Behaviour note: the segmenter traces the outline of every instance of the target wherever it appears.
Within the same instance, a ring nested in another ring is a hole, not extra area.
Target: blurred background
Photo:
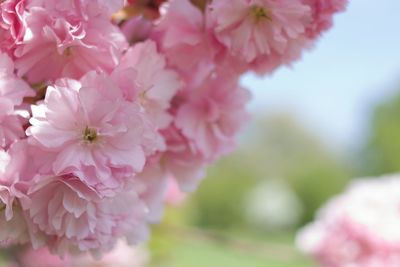
[[[159,267],[244,267],[296,267],[315,266],[311,261],[296,251],[294,244],[295,233],[298,228],[313,219],[314,213],[325,201],[342,190],[351,178],[395,172],[400,170],[400,97],[400,37],[398,33],[400,2],[396,0],[369,1],[361,0],[351,0],[347,12],[336,16],[334,28],[322,37],[316,48],[305,54],[302,60],[291,67],[280,70],[270,77],[261,78],[254,75],[246,75],[241,82],[253,92],[253,99],[249,108],[254,119],[241,136],[237,151],[209,170],[207,178],[196,193],[180,201],[168,209],[163,224],[156,226],[149,248],[151,261],[150,266]]]

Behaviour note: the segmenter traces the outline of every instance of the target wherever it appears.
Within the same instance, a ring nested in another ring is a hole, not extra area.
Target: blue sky
[[[342,149],[352,148],[357,146],[365,135],[369,116],[374,105],[381,100],[388,97],[400,88],[400,0],[351,0],[347,11],[335,17],[335,26],[319,40],[314,50],[305,53],[302,60],[293,65],[292,69],[286,68],[280,69],[271,76],[262,78],[250,74],[243,77],[243,84],[252,90],[254,98],[249,109],[256,114],[279,112],[284,111],[294,113],[299,120],[316,132],[330,146]]]

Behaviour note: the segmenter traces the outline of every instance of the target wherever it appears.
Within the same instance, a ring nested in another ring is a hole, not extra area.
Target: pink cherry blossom
[[[205,176],[205,171],[207,166],[207,162],[201,154],[194,148],[189,140],[182,133],[182,132],[173,125],[163,131],[163,134],[166,139],[167,149],[160,157],[161,163],[167,174],[171,175],[176,181],[183,192],[191,192],[195,190],[200,182]]]
[[[347,5],[348,0],[305,0],[304,2],[311,7],[312,13],[312,18],[313,16],[312,22],[307,29],[307,35],[311,38],[315,38],[319,36],[322,32],[327,30],[332,27],[333,21],[333,14],[344,11]]]
[[[45,244],[55,253],[61,256],[68,252],[81,251],[89,251],[97,256],[112,249],[118,239],[124,237],[131,245],[147,239],[146,212],[146,206],[140,200],[134,190],[127,190],[111,198],[101,198],[94,189],[81,182],[82,179],[72,175],[65,175],[56,177],[42,178],[28,191],[28,196],[31,200],[29,204],[24,206],[30,219],[30,230],[32,237],[31,241],[34,248],[38,248]]]
[[[285,0],[281,1],[265,0],[235,0],[231,1],[223,0],[214,0],[209,7],[209,15],[210,21],[209,25],[213,30],[216,37],[220,43],[224,45],[231,55],[246,63],[252,64],[261,61],[265,64],[269,64],[268,69],[271,70],[282,64],[289,63],[300,56],[300,52],[307,44],[305,33],[308,25],[311,20],[311,11],[309,6],[303,4],[301,0]]]
[[[26,0],[5,0],[0,5],[0,49],[4,49],[4,51],[9,51],[9,54],[11,54],[16,44],[21,42],[25,33],[25,25],[23,15],[25,8]]]
[[[87,257],[74,257],[72,261],[72,267],[78,267],[82,266],[89,267],[111,267],[109,266],[118,267],[146,267],[150,261],[149,256],[149,252],[142,247],[133,247],[127,246],[125,242],[119,241],[114,249],[109,253],[105,254],[103,258],[98,261],[94,261]]]
[[[171,116],[167,112],[173,97],[181,87],[181,83],[177,74],[166,67],[166,60],[164,56],[157,52],[156,44],[151,41],[147,41],[135,45],[128,50],[122,59],[121,63],[115,71],[115,75],[121,75],[114,80],[122,81],[121,88],[123,88],[125,97],[130,101],[137,100],[141,105],[160,129],[165,128],[169,125],[172,120]],[[133,77],[131,83],[126,82],[122,78],[124,74],[128,77]]]
[[[345,9],[346,0],[224,0],[202,1],[204,5],[188,0],[151,1],[102,0],[0,0],[0,244],[5,245],[24,243],[33,248],[45,248],[30,256],[46,257],[47,248],[54,254],[68,258],[68,265],[87,266],[86,255],[76,262],[72,255],[90,253],[97,258],[123,240],[135,245],[148,238],[148,225],[160,221],[166,201],[177,202],[182,201],[182,192],[194,191],[205,174],[207,167],[234,149],[236,137],[248,118],[245,106],[250,98],[249,92],[239,85],[240,75],[250,70],[264,75],[299,58],[304,50],[312,46],[317,38],[332,25],[332,15]],[[394,264],[397,259],[392,256],[392,243],[373,234],[363,235],[364,225],[342,220],[338,225],[333,244],[341,247],[343,236],[350,236],[361,243],[361,249],[372,249],[383,244],[386,252],[363,258],[363,266],[377,266],[384,256]],[[108,266],[132,266],[127,253],[118,254],[103,262]],[[342,251],[338,251],[336,259],[341,259]],[[61,266],[66,262],[54,261]]]
[[[171,205],[177,206],[183,203],[185,200],[187,196],[186,194],[181,191],[177,182],[173,177],[169,177],[168,182],[168,188],[166,196],[166,202]]]
[[[216,51],[210,38],[208,33],[205,28],[206,24],[203,13],[188,0],[171,0],[161,8],[161,18],[157,22],[152,33],[152,37],[158,44],[162,52],[166,55],[169,64],[178,70],[182,74],[186,76],[193,76],[193,72],[200,66],[213,63]]]
[[[51,254],[47,248],[38,249],[38,250],[31,249],[27,249],[21,252],[22,247],[18,254],[18,261],[25,267],[72,267],[70,257],[66,257],[62,259],[59,257]],[[7,267],[13,267],[8,265],[7,265]]]
[[[73,16],[77,14],[81,15],[83,19],[86,19],[96,17],[103,17],[106,19],[110,19],[113,13],[118,11],[123,8],[124,4],[124,0],[65,0],[61,1],[45,0],[29,0],[29,7],[38,6],[43,7],[47,10],[51,12],[69,13],[73,13]]]
[[[54,81],[59,78],[66,77],[79,79],[87,72],[93,70],[100,70],[111,73],[114,67],[118,64],[122,51],[126,48],[127,44],[125,38],[118,28],[102,17],[92,17],[84,19],[80,13],[83,10],[70,11],[46,9],[38,6],[32,6],[26,13],[25,21],[27,26],[26,32],[22,43],[17,46],[14,54],[16,58],[15,63],[19,76],[26,76],[31,83],[37,83],[50,80]]]
[[[153,28],[153,22],[143,16],[138,16],[130,19],[122,24],[121,29],[130,44],[135,44],[135,43],[147,40]]]
[[[380,178],[361,180],[352,183],[346,192],[330,201],[320,212],[317,217],[317,221],[306,227],[298,236],[298,243],[300,248],[307,253],[311,254],[322,266],[331,267],[341,267],[345,266],[352,267],[373,267],[396,266],[400,264],[400,231],[397,223],[400,218],[398,208],[400,201],[400,177],[397,175]]]
[[[55,85],[48,88],[44,103],[33,108],[33,117],[30,121],[32,125],[27,131],[32,143],[54,155],[52,166],[53,173],[58,175],[71,172],[80,173],[86,183],[101,189],[109,190],[121,188],[125,180],[136,173],[142,171],[146,158],[146,154],[158,150],[157,136],[137,103],[125,101],[121,91],[108,76],[89,73],[80,81],[66,79],[58,81]]]
[[[43,248],[38,250],[28,249],[21,251],[22,247],[18,252],[18,260],[22,263],[24,267],[111,267],[145,267],[149,261],[149,254],[143,247],[130,247],[124,241],[119,241],[116,246],[111,252],[104,255],[101,260],[95,260],[88,255],[83,255],[65,256],[62,260],[57,256],[51,254],[47,248]],[[10,267],[14,265],[7,265],[7,267]]]
[[[4,148],[8,146],[13,142],[25,136],[23,128],[24,118],[20,116],[18,108],[22,103],[24,97],[31,96],[33,95],[33,90],[23,81],[14,75],[14,66],[12,60],[5,54],[0,54],[0,147]]]
[[[148,211],[147,216],[147,220],[152,223],[158,222],[162,217],[164,210],[164,199],[166,194],[168,181],[167,176],[165,169],[161,166],[160,161],[159,155],[155,155],[148,159],[145,166],[143,171],[135,177],[134,185],[135,189],[138,193],[141,200],[145,201]]]
[[[181,130],[183,135],[187,137],[192,146],[208,161],[212,162],[222,156],[231,152],[234,147],[236,135],[248,118],[248,115],[245,110],[245,105],[250,97],[249,92],[238,85],[236,80],[231,80],[225,76],[211,75],[200,84],[187,87],[187,100],[178,108],[175,121],[175,125]]]
[[[27,187],[26,181],[31,177],[26,177],[26,173],[25,170],[27,165],[28,159],[25,152],[27,148],[27,143],[23,141],[12,144],[8,151],[0,150],[0,231],[0,239],[1,245],[9,245],[13,244],[24,243],[28,241],[29,237],[23,212],[20,205],[29,201],[26,195]]]

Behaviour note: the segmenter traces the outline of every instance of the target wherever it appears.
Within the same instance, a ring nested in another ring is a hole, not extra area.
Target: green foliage
[[[398,172],[400,169],[400,138],[398,138],[400,135],[400,94],[384,102],[376,108],[372,117],[370,129],[370,136],[361,156],[363,159],[363,163],[361,166],[361,175],[377,175],[385,173],[389,173]]]
[[[223,266],[236,267],[314,267],[311,261],[296,251],[290,241],[294,237],[285,235],[280,238],[287,241],[279,241],[267,242],[259,240],[244,239],[233,234],[227,235],[225,239],[215,236],[207,232],[189,228],[183,231],[178,225],[177,229],[173,227],[163,235],[169,232],[169,240],[175,245],[168,249],[169,253],[167,257],[162,258],[151,262],[150,267],[219,267]]]
[[[240,247],[242,248],[234,248],[224,245],[203,240],[204,241],[194,240],[181,240],[175,248],[169,260],[153,264],[152,267],[220,267],[224,266],[235,267],[311,267],[315,266],[309,261],[296,253],[290,245],[282,251],[274,247],[265,247],[264,244],[262,249],[258,249],[258,253],[252,248]]]
[[[280,179],[285,181],[294,191],[300,199],[304,207],[304,214],[301,223],[311,220],[315,212],[328,198],[342,190],[351,174],[348,168],[338,161],[336,157],[320,143],[318,139],[301,127],[291,116],[284,115],[266,117],[256,122],[243,139],[242,149],[238,151],[233,155],[224,159],[211,170],[208,177],[202,184],[199,190],[193,197],[194,223],[202,227],[224,229],[249,227],[244,217],[244,201],[250,190],[260,182],[270,179]]]
[[[252,143],[248,152],[249,156],[254,154],[253,167],[258,169],[259,177],[272,178],[276,177],[285,180],[292,188],[301,200],[304,207],[303,223],[312,219],[315,211],[333,195],[338,193],[343,189],[351,175],[350,169],[319,141],[319,139],[309,132],[289,115],[280,115],[278,116],[268,117],[256,122],[260,129],[254,129],[254,137],[251,138]]]
[[[183,207],[168,210],[163,223],[154,229],[150,248],[152,255],[152,267],[189,267],[204,266],[217,267],[221,266],[272,267],[304,267],[313,265],[295,251],[293,243],[295,228],[282,232],[269,232],[249,224],[246,218],[246,200],[250,192],[261,183],[270,180],[281,180],[293,190],[304,206],[304,215],[300,224],[311,220],[315,211],[329,198],[343,189],[352,174],[348,167],[344,164],[314,136],[287,114],[267,117],[255,122],[242,139],[241,148],[232,155],[223,159],[209,170],[208,176],[201,184],[199,190],[190,197]]]
[[[245,224],[245,220],[243,212],[244,208],[244,199],[247,193],[254,185],[255,181],[251,169],[241,157],[241,152],[221,160],[218,164],[210,169],[208,175],[192,198],[194,213],[193,219],[195,224],[207,228],[213,228],[226,229],[232,227],[240,227]]]

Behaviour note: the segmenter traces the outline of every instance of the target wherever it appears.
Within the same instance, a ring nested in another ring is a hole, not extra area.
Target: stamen
[[[68,57],[72,55],[72,47],[68,47],[64,50],[63,55]]]
[[[98,136],[97,137],[97,133],[96,129],[90,128],[87,126],[84,131],[83,134],[83,140],[89,143],[92,143],[96,141]]]
[[[251,10],[251,13],[254,18],[256,21],[257,22],[261,20],[262,19],[268,19],[266,20],[272,21],[272,18],[267,9],[263,7],[259,6],[253,6]]]

